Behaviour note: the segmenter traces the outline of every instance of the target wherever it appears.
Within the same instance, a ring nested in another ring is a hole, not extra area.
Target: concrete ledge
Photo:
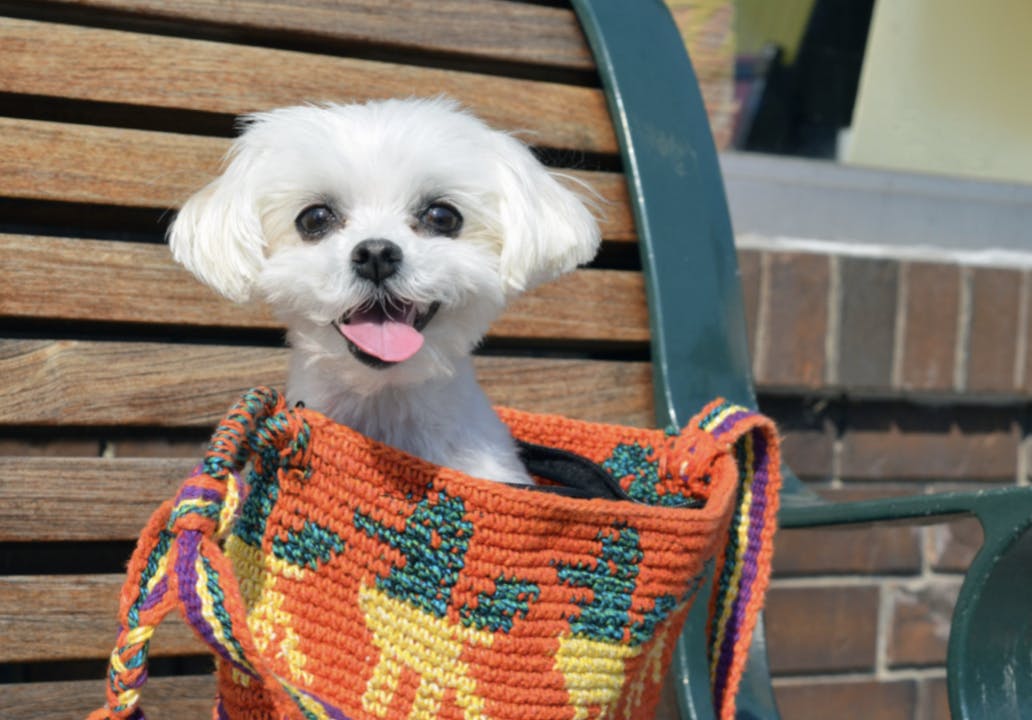
[[[911,252],[926,253],[925,259],[937,259],[934,253],[1003,251],[1032,254],[1032,185],[1015,184],[845,166],[833,163],[753,154],[725,153],[720,158],[735,232],[742,237],[759,237],[774,242],[819,240],[846,248],[856,243],[877,246],[878,252],[887,253],[890,248],[912,248]],[[1005,254],[997,262],[1011,262]]]

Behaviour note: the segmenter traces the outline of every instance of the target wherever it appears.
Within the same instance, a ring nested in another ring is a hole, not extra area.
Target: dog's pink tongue
[[[362,351],[383,361],[392,363],[404,361],[416,354],[423,345],[424,337],[411,325],[415,315],[414,311],[407,312],[402,320],[394,320],[379,307],[375,307],[369,310],[361,310],[354,313],[348,323],[339,325],[340,332]]]

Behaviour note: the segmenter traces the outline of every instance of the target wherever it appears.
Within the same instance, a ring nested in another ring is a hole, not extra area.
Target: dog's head
[[[510,296],[570,270],[594,256],[600,238],[596,222],[581,200],[546,170],[520,141],[490,128],[448,100],[387,100],[365,104],[291,107],[249,116],[221,176],[184,203],[169,233],[175,258],[217,291],[240,303],[256,297],[267,302],[289,327],[292,344],[356,389],[417,381],[451,371],[454,360],[471,352]]]

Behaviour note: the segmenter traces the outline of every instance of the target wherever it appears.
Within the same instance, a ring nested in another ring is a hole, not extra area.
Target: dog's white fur
[[[433,462],[476,476],[511,483],[532,482],[517,457],[515,444],[475,380],[470,354],[511,297],[593,258],[599,243],[598,225],[579,197],[557,181],[517,139],[493,130],[449,100],[388,100],[364,104],[289,107],[249,116],[221,175],[183,204],[168,236],[175,258],[214,289],[237,302],[266,300],[287,326],[291,355],[287,396],[365,434]],[[425,311],[436,301],[440,308],[423,330],[424,344],[413,357],[385,368],[373,368],[356,359],[333,322],[384,294]],[[355,244],[370,238],[390,239],[405,254],[398,271],[380,287],[356,275],[349,259]],[[443,201],[459,210],[465,222],[457,237],[435,236],[415,220],[420,210],[433,201]],[[326,204],[341,218],[341,225],[317,241],[302,238],[294,219],[312,204]]]

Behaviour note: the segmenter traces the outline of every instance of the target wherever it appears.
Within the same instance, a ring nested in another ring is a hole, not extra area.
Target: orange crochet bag
[[[730,719],[751,633],[767,587],[780,479],[776,434],[768,419],[717,400],[677,433],[589,423],[504,409],[498,411],[517,439],[544,458],[541,467],[585,457],[620,499],[588,499],[475,479],[379,444],[310,410],[288,407],[279,394],[261,387],[246,394],[219,425],[204,461],[172,500],[156,511],[139,540],[121,597],[119,638],[111,658],[106,706],[90,718],[140,720],[139,692],[146,678],[148,647],[155,627],[176,608],[212,650],[217,660],[218,693],[212,717],[227,719],[453,719],[554,720],[651,717],[684,618],[712,560],[716,588],[710,600],[709,655],[718,716]]]

